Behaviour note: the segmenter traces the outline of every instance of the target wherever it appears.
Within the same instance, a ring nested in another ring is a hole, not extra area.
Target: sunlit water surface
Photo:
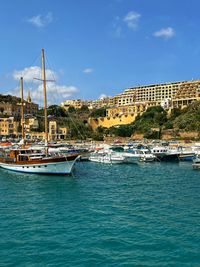
[[[134,165],[106,165],[87,162],[81,162],[76,165],[76,170],[73,176],[68,177],[43,176],[22,174],[0,170],[0,266],[116,266],[196,266],[200,266],[200,171],[193,170],[190,163],[162,163]]]

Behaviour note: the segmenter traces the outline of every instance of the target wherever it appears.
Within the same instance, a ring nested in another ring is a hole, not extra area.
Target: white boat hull
[[[21,165],[17,164],[1,163],[0,162],[0,167],[4,169],[17,172],[37,174],[45,174],[64,175],[70,175],[75,164],[76,160],[74,160],[72,161],[57,162],[51,163],[47,163],[31,164],[27,164]]]
[[[145,155],[140,158],[140,162],[154,162],[156,159],[157,158],[153,155],[151,155],[147,156],[149,155]]]
[[[124,163],[124,158],[116,158],[112,157],[112,158],[108,156],[98,157],[94,156],[90,156],[89,159],[89,160],[93,162],[102,163],[115,164]]]
[[[138,156],[133,156],[135,157],[130,156],[126,157],[128,156],[125,156],[125,162],[128,163],[138,163],[140,161],[140,157]]]

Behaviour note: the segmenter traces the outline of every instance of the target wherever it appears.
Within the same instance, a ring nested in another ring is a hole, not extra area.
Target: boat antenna
[[[21,119],[22,135],[22,148],[24,148],[25,137],[24,124],[25,120],[24,122],[24,103],[23,88],[23,77],[21,77],[20,80],[20,85],[21,101]]]

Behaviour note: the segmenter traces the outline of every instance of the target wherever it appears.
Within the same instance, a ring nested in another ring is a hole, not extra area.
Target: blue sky
[[[19,85],[19,76],[24,75],[26,93],[30,89],[35,101],[40,101],[42,93],[40,84],[33,82],[33,77],[39,74],[41,48],[44,48],[47,58],[47,70],[52,69],[48,76],[53,76],[57,82],[48,84],[50,102],[59,102],[65,99],[96,99],[103,95],[113,96],[130,87],[147,84],[196,79],[200,79],[200,18],[199,14],[200,6],[200,1],[196,0],[79,0],[33,0],[20,0],[16,1],[10,0],[1,0],[0,17],[0,92],[17,94]]]

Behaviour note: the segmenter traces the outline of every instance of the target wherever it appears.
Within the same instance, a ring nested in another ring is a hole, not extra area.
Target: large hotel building
[[[194,101],[200,99],[200,80],[196,80],[194,81],[188,81],[168,83],[158,84],[139,86],[127,89],[122,93],[113,97],[110,101],[111,103],[110,108],[107,109],[107,115],[108,117],[112,116],[116,116],[122,114],[139,113],[144,111],[150,106],[155,106],[160,105],[167,109],[172,108],[182,108],[188,105]]]
[[[145,111],[148,107],[161,105],[164,109],[183,108],[187,106],[194,101],[200,100],[200,80],[193,80],[191,81],[186,81],[156,84],[147,85],[134,87],[126,89],[124,92],[113,97],[108,97],[103,100],[90,101],[72,100],[65,101],[62,105],[67,109],[71,105],[80,108],[83,104],[88,105],[89,108],[95,108],[106,107],[106,117],[104,118],[90,119],[89,122],[94,130],[97,126],[109,127],[118,125],[122,124],[126,124],[130,123],[134,121],[137,115]]]

